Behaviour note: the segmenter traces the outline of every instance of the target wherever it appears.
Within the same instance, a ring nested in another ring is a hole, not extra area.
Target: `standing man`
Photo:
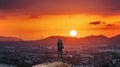
[[[58,39],[57,45],[58,51],[58,58],[62,58],[62,50],[64,47],[61,39]]]

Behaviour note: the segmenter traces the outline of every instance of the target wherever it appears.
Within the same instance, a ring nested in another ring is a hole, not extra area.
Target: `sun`
[[[75,37],[77,36],[77,31],[75,30],[71,30],[70,32],[70,36]]]

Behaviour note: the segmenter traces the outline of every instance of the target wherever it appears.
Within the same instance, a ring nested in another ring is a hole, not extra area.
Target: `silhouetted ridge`
[[[110,38],[115,39],[119,39],[120,41],[120,35],[116,35],[116,36]]]
[[[92,36],[88,36],[83,38],[69,37],[59,36],[53,36],[40,40],[35,41],[38,42],[38,43],[43,45],[47,45],[50,46],[48,45],[52,46],[56,46],[56,43],[59,38],[62,39],[66,47],[67,46],[75,46],[73,47],[77,46],[76,47],[79,45],[98,45],[105,44],[109,42],[109,38],[106,37],[102,35],[94,36],[93,34]]]
[[[111,42],[109,43],[116,45],[120,44],[120,35],[116,35],[116,36],[110,38],[111,40]]]
[[[89,36],[81,38],[71,37],[57,36],[52,36],[44,39],[33,41],[26,41],[14,42],[6,43],[12,45],[13,44],[20,45],[24,44],[22,45],[28,45],[35,46],[39,45],[37,46],[41,45],[46,46],[51,46],[56,47],[57,41],[59,38],[62,39],[65,46],[75,47],[82,46],[80,45],[85,46],[91,46],[98,45],[96,46],[109,45],[116,45],[120,44],[120,35],[119,35],[109,38],[105,36],[101,35],[96,36],[93,35]],[[4,40],[5,41],[18,41],[22,39],[17,38],[19,39],[15,38],[11,38],[11,37]],[[1,36],[0,38],[2,38],[3,40],[4,36],[3,38]],[[5,42],[4,44],[6,44]]]
[[[104,38],[108,38],[106,36],[100,35],[94,36],[96,35],[90,35],[92,36],[83,37],[86,38],[97,38],[101,39]]]
[[[0,41],[24,41],[22,39],[14,37],[8,37],[0,36]]]

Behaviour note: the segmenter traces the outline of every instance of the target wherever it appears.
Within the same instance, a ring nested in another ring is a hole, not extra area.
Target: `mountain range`
[[[62,39],[64,44],[67,46],[69,46],[69,45],[74,47],[77,46],[81,46],[79,45],[86,46],[91,45],[89,46],[94,45],[100,45],[98,46],[103,45],[119,45],[120,43],[120,35],[119,35],[109,38],[105,36],[101,35],[95,36],[96,35],[92,35],[90,36],[89,36],[81,38],[68,37],[60,36],[53,36],[40,40],[36,40],[35,42],[40,44],[49,46],[50,45],[54,45],[52,46],[56,45],[58,39]]]
[[[58,39],[62,39],[63,42],[65,46],[69,46],[73,47],[77,46],[75,47],[83,45],[81,46],[89,46],[100,45],[98,46],[105,45],[119,45],[120,43],[120,35],[119,35],[109,38],[105,36],[101,35],[96,36],[92,35],[90,36],[89,36],[81,38],[70,37],[58,36],[51,36],[47,38],[39,40],[31,41],[25,41],[19,38],[9,37],[4,37],[0,36],[0,44],[4,44],[5,46],[6,42],[8,46],[8,44],[12,45],[13,44],[18,46],[19,44],[19,46],[22,45],[28,45],[32,46],[30,45],[34,46],[38,45],[49,46],[56,46],[57,41]],[[8,42],[10,43],[7,43]]]
[[[0,36],[0,41],[24,41],[22,39],[15,37],[10,37]]]

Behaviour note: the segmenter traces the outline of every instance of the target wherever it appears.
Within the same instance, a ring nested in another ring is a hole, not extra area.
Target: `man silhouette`
[[[64,47],[61,39],[58,39],[57,45],[58,51],[58,58],[62,58],[62,50]]]

